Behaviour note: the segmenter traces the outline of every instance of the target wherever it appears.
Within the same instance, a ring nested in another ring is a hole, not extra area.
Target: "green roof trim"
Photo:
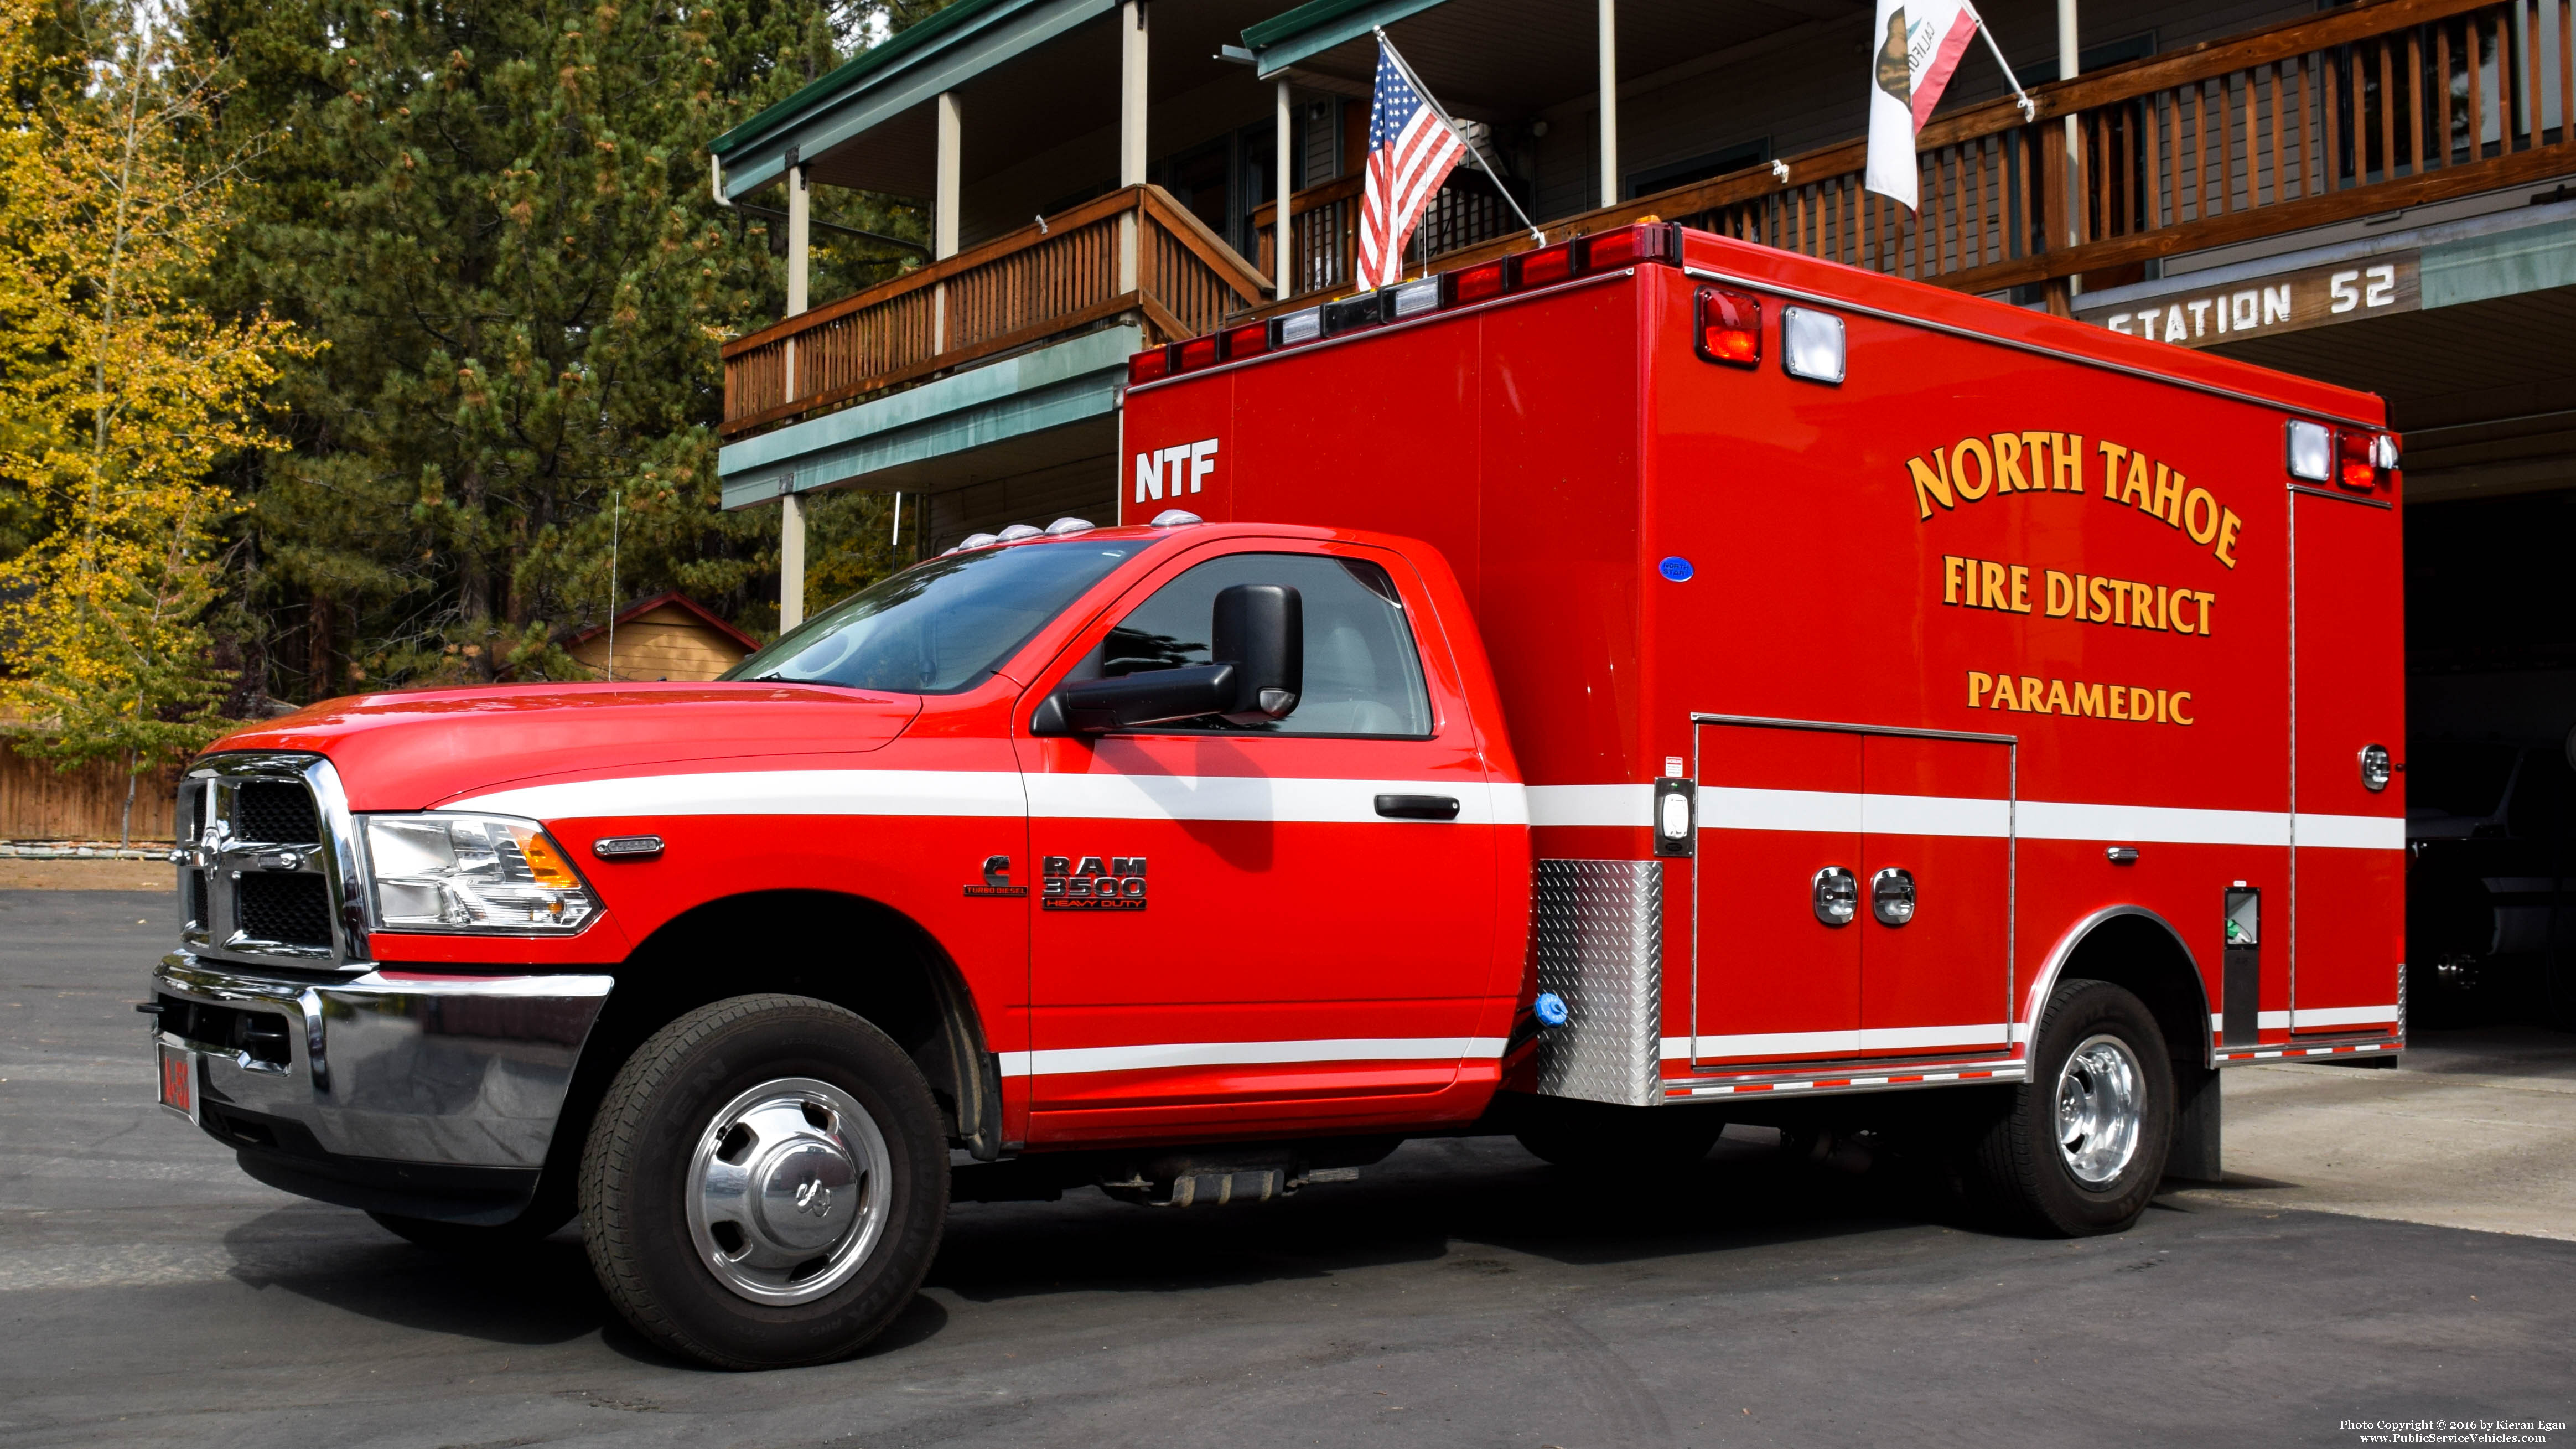
[[[708,150],[720,158],[761,134],[798,118],[810,105],[848,89],[854,82],[966,23],[969,19],[1009,0],[956,0],[952,4],[859,54],[709,142]]]
[[[1254,52],[1257,75],[1268,80],[1300,61],[1438,5],[1444,0],[1310,0],[1305,4],[1247,28],[1241,33],[1246,46]]]
[[[1309,0],[1306,4],[1246,28],[1241,35],[1247,47],[1259,50],[1282,38],[1296,34],[1350,12],[1368,7],[1376,0]]]
[[[881,45],[861,54],[710,143],[717,187],[727,199],[749,195],[785,174],[789,153],[815,159],[990,71],[1116,9],[1119,0],[960,0]]]

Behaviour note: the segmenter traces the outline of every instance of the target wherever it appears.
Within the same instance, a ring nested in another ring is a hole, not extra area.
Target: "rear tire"
[[[2166,1044],[2148,1009],[2135,995],[2111,983],[2078,979],[2059,985],[2039,1025],[2031,1081],[2011,1089],[2000,1110],[1976,1127],[1963,1165],[1972,1203],[2001,1227],[2044,1236],[2082,1236],[2124,1231],[2143,1213],[2163,1174],[2173,1133],[2175,1096]]]
[[[1554,1098],[1532,1098],[1515,1115],[1514,1136],[1527,1151],[1553,1165],[1574,1170],[1667,1173],[1685,1170],[1706,1157],[1726,1125],[1705,1107],[1651,1108],[1624,1107]]]
[[[633,1327],[668,1349],[720,1368],[757,1369],[831,1361],[860,1349],[910,1304],[940,1244],[949,1190],[946,1140],[928,1085],[905,1052],[879,1029],[845,1009],[811,998],[759,994],[717,1002],[676,1019],[638,1047],[608,1090],[582,1156],[579,1196],[589,1257],[609,1298]]]

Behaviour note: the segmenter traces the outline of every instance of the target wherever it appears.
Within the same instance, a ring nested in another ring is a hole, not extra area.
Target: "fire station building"
[[[1454,171],[1416,234],[1416,269],[1443,270],[1538,244],[1512,203],[1552,241],[1652,217],[1875,269],[2380,393],[2404,439],[2407,624],[2410,802],[2431,851],[2486,840],[2465,878],[2520,882],[2512,911],[2409,949],[2472,982],[2484,953],[2576,945],[2569,730],[2576,722],[2576,619],[2555,587],[2576,528],[2576,28],[2570,0],[2165,0],[2122,6],[1994,0],[1984,18],[2038,109],[2028,120],[1980,45],[1919,135],[1921,213],[1910,219],[1861,186],[1874,9],[1869,0],[1315,0],[1282,13],[1276,0],[958,0],[710,143],[718,201],[782,214],[790,315],[725,345],[724,502],[786,511],[786,616],[802,612],[800,496],[828,488],[902,493],[907,555],[1016,522],[1115,517],[1125,359],[1140,348],[1349,294],[1379,28],[1469,136],[1482,163]],[[806,295],[815,188],[853,188],[920,200],[933,220],[929,260],[850,297]]]

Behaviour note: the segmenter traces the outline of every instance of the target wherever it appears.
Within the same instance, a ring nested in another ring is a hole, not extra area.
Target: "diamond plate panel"
[[[1539,1089],[1543,1094],[1628,1105],[1660,1104],[1662,869],[1654,860],[1541,860],[1537,863],[1534,932],[1539,990],[1560,995],[1570,1010],[1566,1025],[1541,1031],[1537,1041]]]

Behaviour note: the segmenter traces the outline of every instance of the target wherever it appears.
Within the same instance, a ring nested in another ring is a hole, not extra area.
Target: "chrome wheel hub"
[[[2077,1181],[2097,1188],[2118,1179],[2134,1156],[2141,1136],[2145,1102],[2143,1072],[2127,1044],[2112,1035],[2095,1035],[2077,1046],[2060,1070],[2055,1095],[2055,1129],[2062,1159]]]
[[[704,1264],[731,1291],[754,1302],[784,1306],[813,1301],[841,1286],[864,1264],[883,1231],[891,1187],[890,1154],[876,1123],[846,1091],[817,1079],[782,1077],[744,1092],[713,1115],[692,1154],[685,1191],[690,1233]]]

